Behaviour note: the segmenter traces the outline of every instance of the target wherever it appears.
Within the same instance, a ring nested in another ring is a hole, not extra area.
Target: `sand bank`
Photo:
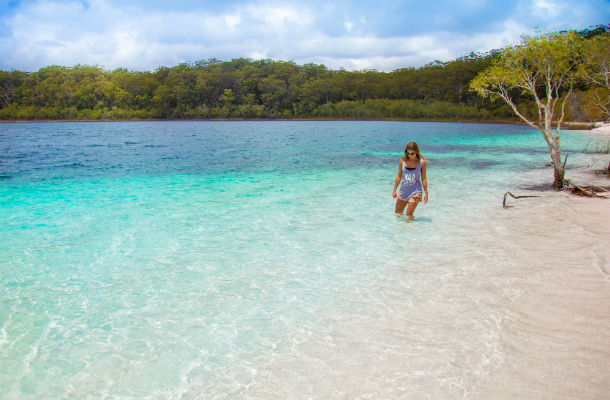
[[[591,132],[599,134],[605,134],[610,136],[610,123],[606,123],[595,128],[590,131]]]
[[[523,299],[513,303],[514,313],[502,323],[501,337],[508,349],[503,373],[499,374],[500,380],[512,384],[492,383],[479,393],[494,398],[546,398],[550,399],[599,398],[606,396],[610,388],[610,318],[610,199],[581,197],[564,192],[547,191],[538,193],[542,197],[515,201],[507,211],[515,220],[507,223],[506,228],[521,235],[507,235],[505,245],[514,256],[513,262],[522,272],[515,273],[516,281],[514,287],[523,290]],[[569,179],[585,184],[609,187],[610,180],[607,176],[597,175],[589,168],[571,168],[567,174]],[[592,154],[591,163],[607,161],[608,155]],[[610,124],[596,129],[597,133],[610,135]]]

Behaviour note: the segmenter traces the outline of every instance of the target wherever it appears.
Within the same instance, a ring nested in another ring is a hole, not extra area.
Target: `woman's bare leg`
[[[414,219],[413,214],[418,204],[417,200],[412,202],[408,202],[406,214],[409,219]]]
[[[399,198],[398,197],[396,201],[395,212],[398,214],[402,214],[404,210],[408,203],[406,201]]]

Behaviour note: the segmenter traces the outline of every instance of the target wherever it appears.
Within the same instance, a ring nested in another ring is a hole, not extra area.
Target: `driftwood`
[[[608,198],[610,192],[602,187],[594,186],[579,186],[572,184],[569,180],[565,179],[562,187],[556,190],[567,190],[576,195],[582,196],[593,197],[599,197]],[[607,168],[600,171],[596,171],[596,174],[601,173],[610,175],[610,162]],[[563,165],[564,169],[567,162],[568,155],[567,153]],[[506,199],[506,192],[504,196],[504,201],[503,205],[505,205]],[[552,166],[553,162],[549,164],[546,164],[546,166]],[[522,197],[532,197],[530,196],[519,196]],[[597,193],[605,193],[600,195]],[[512,196],[516,198],[518,197]]]
[[[524,198],[539,197],[541,196],[531,195],[521,196],[517,196],[513,195],[510,191],[506,191],[504,195],[503,203],[503,207],[507,207],[506,204],[507,196],[509,195],[514,198],[517,199]]]
[[[607,198],[610,196],[610,192],[606,189],[601,187],[588,185],[589,186],[580,186],[572,184],[568,179],[565,179],[562,187],[556,190],[568,190],[573,194],[581,196],[594,197],[598,197]],[[532,195],[526,196],[517,196],[513,195],[510,191],[506,191],[504,195],[503,202],[503,207],[507,207],[506,202],[508,195],[516,199],[534,197],[541,197]],[[607,169],[598,172],[610,175],[610,164],[609,162]],[[567,162],[568,155],[567,153],[563,163],[564,169]],[[552,163],[546,165],[551,166],[554,164]]]
[[[607,193],[610,193],[609,191],[601,187],[595,186],[581,186],[573,185],[569,180],[565,180],[564,184],[563,189],[567,190],[576,195],[591,197],[608,197]],[[599,196],[598,193],[605,193]]]
[[[593,197],[599,197],[606,198],[610,195],[609,191],[601,187],[595,186],[580,186],[574,185],[568,180],[566,180],[563,189],[567,190],[576,195],[582,196]],[[513,199],[527,198],[540,197],[542,196],[531,195],[521,196],[517,196],[513,195],[510,191],[506,191],[504,195],[503,202],[503,207],[507,207],[507,196],[510,195]]]

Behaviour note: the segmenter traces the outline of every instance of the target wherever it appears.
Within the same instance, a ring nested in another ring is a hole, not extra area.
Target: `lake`
[[[597,295],[608,287],[607,261],[594,235],[568,212],[572,199],[564,193],[543,190],[553,181],[548,149],[539,132],[525,126],[496,124],[324,121],[186,121],[166,122],[0,123],[0,392],[7,398],[359,398],[598,398],[608,394],[609,380],[608,296]],[[428,162],[429,202],[417,208],[414,222],[394,214],[393,182],[406,142],[416,141]],[[562,138],[569,179],[594,179],[591,170],[604,168],[607,158],[582,152],[599,138],[589,133],[566,131]],[[508,199],[510,208],[501,207],[507,189],[516,195],[538,195],[542,198]]]

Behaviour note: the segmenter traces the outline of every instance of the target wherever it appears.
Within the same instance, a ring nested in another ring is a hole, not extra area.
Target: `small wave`
[[[60,167],[75,168],[81,168],[85,167],[85,165],[81,163],[76,162],[74,163],[59,165]]]
[[[496,161],[490,160],[475,160],[470,163],[471,168],[477,169],[481,169],[488,168],[494,166],[499,165],[502,163]]]

